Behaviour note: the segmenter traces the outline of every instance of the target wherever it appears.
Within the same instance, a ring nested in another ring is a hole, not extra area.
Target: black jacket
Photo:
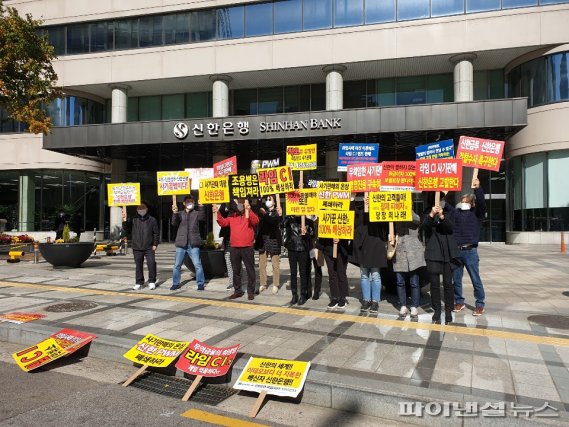
[[[445,207],[445,218],[441,221],[436,215],[433,219],[429,214],[430,210],[425,212],[423,220],[420,226],[420,231],[424,234],[425,248],[425,261],[432,261],[449,263],[453,260],[459,258],[460,254],[455,241],[453,233],[454,224],[452,216]]]
[[[387,226],[388,223],[383,222],[369,222],[369,213],[365,213],[363,208],[357,208],[355,214],[355,228],[354,239],[352,243],[352,254],[350,257],[350,262],[364,268],[383,268],[387,267],[387,258],[386,243],[388,231]]]
[[[142,217],[138,216],[123,222],[123,229],[129,240],[131,249],[136,250],[147,250],[154,246],[158,246],[159,242],[159,229],[157,220],[153,217],[147,214]]]
[[[485,217],[486,209],[485,197],[483,189],[481,187],[474,189],[475,197],[476,195],[475,207],[465,211],[456,208],[449,204],[449,211],[453,214],[454,226],[454,234],[457,245],[461,246],[471,244],[477,246],[480,238],[480,230],[482,221]]]
[[[300,252],[308,252],[311,248],[311,241],[314,235],[314,224],[312,220],[305,218],[306,235],[301,235],[301,218],[294,216],[287,216],[284,220],[285,235],[283,245],[289,250]]]
[[[281,255],[282,238],[280,225],[282,220],[275,209],[272,210],[266,209],[264,214],[258,212],[260,224],[258,230],[256,245],[256,249],[260,250],[264,250],[268,253],[274,255]]]
[[[200,236],[199,222],[205,220],[205,211],[199,208],[195,208],[189,212],[182,210],[172,216],[171,225],[179,227],[178,228],[174,246],[182,248],[186,247],[189,245],[199,247],[203,245],[203,241],[201,235]]]

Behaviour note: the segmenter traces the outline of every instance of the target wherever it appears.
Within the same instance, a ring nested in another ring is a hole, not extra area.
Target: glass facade
[[[174,119],[212,117],[212,92],[199,92],[195,93],[135,97],[129,97],[127,109],[127,121],[131,122],[140,121],[169,120]],[[110,101],[108,101],[107,111],[110,112]],[[107,115],[107,122],[110,122],[109,112]]]
[[[131,49],[167,45],[229,39],[354,26],[455,15],[569,2],[569,0],[390,0],[275,0],[250,4],[221,7],[113,20],[45,27],[50,43],[54,46],[56,55],[69,55],[110,50]]]
[[[538,153],[517,157],[510,160],[509,169],[509,191],[511,203],[511,231],[569,231],[569,193],[566,188],[565,178],[566,172],[569,168],[569,150],[554,151]]]
[[[58,99],[51,103],[48,108],[48,113],[52,120],[53,126],[73,126],[91,124],[97,124],[104,123],[106,118],[105,111],[106,105],[86,98],[71,96],[67,96],[64,98]]]
[[[314,84],[312,85],[305,85],[281,87],[269,88],[249,89],[235,90],[231,92],[231,101],[230,115],[243,115],[274,114],[286,112],[320,111],[325,109],[325,84]]]
[[[569,52],[561,52],[532,60],[512,69],[508,75],[508,96],[513,97],[528,97],[528,107],[533,107],[541,105],[569,100],[569,72],[568,70]]]

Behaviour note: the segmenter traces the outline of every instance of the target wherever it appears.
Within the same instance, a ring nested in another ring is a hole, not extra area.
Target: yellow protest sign
[[[189,344],[187,341],[176,341],[165,339],[149,334],[148,334],[125,354],[124,357],[133,362],[155,367],[167,367],[178,357]]]
[[[16,353],[12,355],[14,359],[20,368],[25,371],[28,372],[53,361],[69,353],[53,338],[51,337],[33,346]]]
[[[140,183],[115,183],[113,184],[107,184],[108,196],[108,206],[134,206],[139,205],[141,201],[140,192]]]
[[[286,164],[291,167],[292,170],[313,170],[317,168],[317,144],[309,144],[311,145],[293,146],[288,146],[286,152]]]
[[[322,210],[319,212],[318,231],[318,237],[323,238],[345,239],[352,240],[354,236],[354,211],[342,211]]]
[[[259,188],[261,196],[276,194],[287,193],[295,191],[291,167],[286,166],[272,168],[260,169],[257,171],[259,179]]]
[[[234,386],[235,389],[262,393],[264,391],[268,394],[290,397],[297,397],[304,385],[311,363],[302,361],[270,359],[250,357],[250,358]]]
[[[170,172],[157,172],[157,181],[158,195],[160,196],[190,194],[191,190],[191,186],[190,173],[186,171],[174,171]]]
[[[353,186],[352,182],[336,182],[318,181],[318,210],[349,210]]]
[[[228,176],[206,179],[201,179],[199,185],[199,204],[212,204],[227,203],[230,201],[229,192],[229,185]]]
[[[369,205],[370,222],[389,222],[412,221],[412,196],[410,191],[396,191],[392,192],[373,192],[369,194]]]
[[[286,194],[286,215],[298,216],[307,215],[318,215],[318,200],[317,196],[318,192],[317,189],[302,189]]]

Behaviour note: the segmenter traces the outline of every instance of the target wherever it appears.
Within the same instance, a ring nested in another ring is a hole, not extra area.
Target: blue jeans
[[[411,295],[412,305],[410,306],[417,308],[420,303],[420,283],[418,271],[416,270],[409,272],[396,272],[397,289],[399,300],[400,306],[407,306],[406,281],[408,276],[411,288]]]
[[[379,302],[381,294],[381,283],[380,268],[370,268],[360,267],[361,278],[361,282],[362,298],[366,301],[370,301],[370,300]],[[371,284],[370,281],[370,273],[371,275]]]
[[[173,286],[177,286],[180,284],[181,276],[181,268],[186,253],[188,254],[195,268],[196,275],[196,279],[198,287],[203,287],[205,280],[205,276],[200,257],[200,248],[189,245],[187,247],[183,248],[176,247],[176,251],[175,264],[173,270]]]
[[[485,294],[482,281],[481,280],[479,272],[479,258],[477,248],[472,248],[460,251],[462,263],[465,265],[457,268],[453,271],[453,276],[455,299],[455,304],[464,304],[465,299],[463,298],[462,283],[464,268],[465,266],[474,287],[474,294],[476,307],[484,307]]]

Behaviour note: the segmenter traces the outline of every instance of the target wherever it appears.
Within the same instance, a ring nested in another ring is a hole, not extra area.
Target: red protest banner
[[[382,164],[355,164],[353,165],[347,165],[347,181],[352,183],[352,192],[373,192],[380,191],[382,168]]]
[[[416,161],[416,189],[423,191],[460,191],[462,184],[462,160],[458,159],[426,159]]]
[[[381,191],[402,191],[415,190],[416,161],[384,161],[382,164],[381,187]]]
[[[218,177],[237,174],[237,158],[238,157],[234,156],[216,163],[215,162],[213,166],[214,172],[214,177]]]
[[[41,319],[47,317],[44,314],[30,313],[14,312],[12,313],[0,314],[0,322],[7,322],[19,324],[25,323],[36,320]]]
[[[88,333],[70,329],[62,329],[49,337],[56,340],[59,345],[67,351],[67,354],[71,354],[89,343],[96,338],[96,335]]]
[[[193,375],[197,375],[205,377],[216,377],[225,375],[231,366],[238,351],[240,346],[239,344],[231,347],[223,348],[213,347],[194,339],[190,344],[186,350],[180,357],[176,364],[176,368]]]
[[[463,160],[463,166],[489,170],[498,171],[500,167],[500,162],[502,158],[505,142],[501,141],[471,137],[461,136],[459,142],[456,158]]]

